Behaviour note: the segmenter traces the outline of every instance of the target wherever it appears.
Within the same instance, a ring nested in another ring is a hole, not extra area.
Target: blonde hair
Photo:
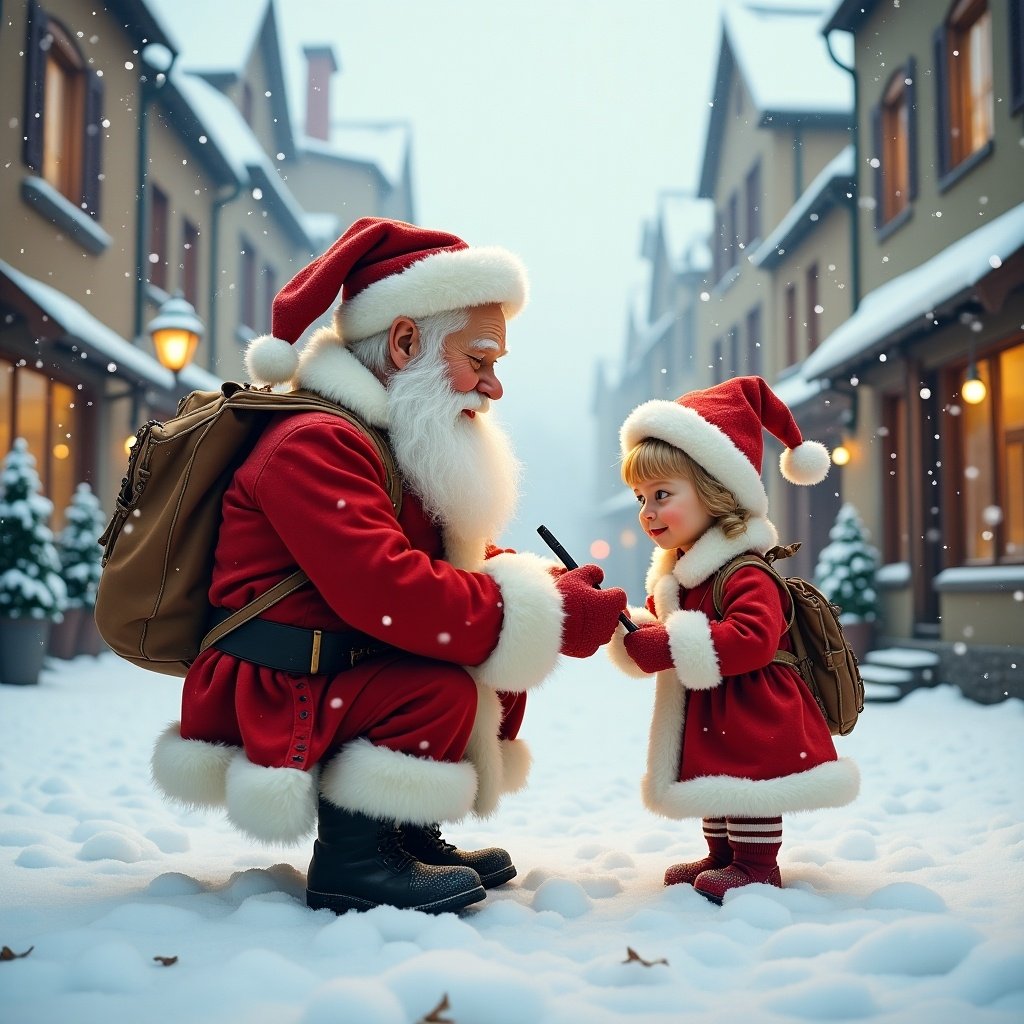
[[[681,449],[659,439],[646,438],[624,455],[621,467],[621,476],[626,485],[634,489],[647,481],[675,478],[685,478],[691,482],[702,505],[728,539],[738,537],[746,531],[751,512],[741,506],[734,494]]]

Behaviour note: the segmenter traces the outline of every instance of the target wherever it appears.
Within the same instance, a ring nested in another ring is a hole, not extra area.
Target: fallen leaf
[[[418,1024],[456,1024],[450,1017],[441,1016],[442,1012],[449,1010],[451,1007],[446,993],[435,1008],[428,1013]]]
[[[166,967],[175,964],[178,960],[178,956],[163,957],[165,956],[154,956],[153,960]]]
[[[0,961],[9,961],[15,959],[27,957],[33,950],[34,946],[31,947],[23,953],[15,953],[6,945],[0,948]]]
[[[668,959],[661,958],[649,961],[645,959],[638,954],[631,947],[627,947],[627,959],[622,963],[637,962],[646,967],[651,967],[660,964],[668,966]]]

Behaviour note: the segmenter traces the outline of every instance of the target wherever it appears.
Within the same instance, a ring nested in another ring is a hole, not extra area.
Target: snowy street
[[[750,887],[715,907],[686,887],[662,887],[667,865],[704,854],[699,823],[659,820],[642,807],[639,794],[653,684],[620,677],[602,654],[588,662],[567,662],[531,701],[523,731],[535,754],[531,784],[488,821],[447,826],[445,836],[463,846],[499,844],[510,850],[520,876],[459,917],[381,910],[341,917],[304,908],[304,875],[311,844],[273,850],[252,846],[215,815],[181,812],[161,802],[148,781],[148,758],[155,736],[176,716],[180,681],[136,669],[110,655],[49,663],[38,687],[0,686],[0,945],[25,956],[0,962],[0,1019],[6,1024],[109,1024],[110,1020],[238,1024],[415,1024],[426,1019],[464,1024],[661,1024],[684,1020],[763,1022],[843,1020],[940,1024],[1020,1022],[1024,1016],[1024,708],[1019,700],[985,708],[964,700],[952,685],[917,691],[898,704],[868,706],[855,732],[836,746],[860,765],[863,791],[852,807],[786,818],[780,863],[786,888]]]

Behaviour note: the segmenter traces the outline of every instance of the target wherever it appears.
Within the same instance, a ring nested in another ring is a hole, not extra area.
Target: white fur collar
[[[322,328],[315,333],[303,349],[294,382],[300,387],[314,391],[326,398],[351,410],[374,426],[386,429],[389,425],[388,399],[385,387],[343,344],[337,333],[332,328]]]
[[[660,579],[671,575],[680,586],[690,589],[700,584],[733,558],[748,551],[753,551],[762,554],[779,542],[775,526],[766,518],[753,518],[748,521],[746,532],[733,539],[726,538],[720,527],[714,527],[705,532],[681,559],[675,550],[655,549],[647,576],[646,587],[647,593],[653,594]]]

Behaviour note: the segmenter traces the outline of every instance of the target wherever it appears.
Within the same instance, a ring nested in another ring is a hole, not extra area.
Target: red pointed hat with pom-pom
[[[397,316],[416,318],[498,302],[508,320],[521,311],[527,299],[527,280],[524,266],[513,253],[498,247],[472,247],[457,236],[390,219],[366,217],[355,222],[328,250],[297,273],[277,294],[272,305],[272,334],[253,339],[246,350],[246,367],[253,380],[271,384],[285,383],[294,376],[299,361],[295,344],[305,331],[340,300],[335,313],[335,328],[344,344],[357,341],[388,328]]]
[[[820,482],[827,475],[831,462],[827,449],[817,441],[804,440],[791,411],[760,376],[737,377],[705,389],[689,392],[675,401],[652,400],[636,408],[626,419],[619,434],[623,456],[646,438],[657,438],[685,452],[734,494],[741,505],[755,516],[767,516],[768,499],[761,477],[763,453],[763,430],[767,430],[786,446],[780,457],[780,471],[787,481],[804,486]]]

